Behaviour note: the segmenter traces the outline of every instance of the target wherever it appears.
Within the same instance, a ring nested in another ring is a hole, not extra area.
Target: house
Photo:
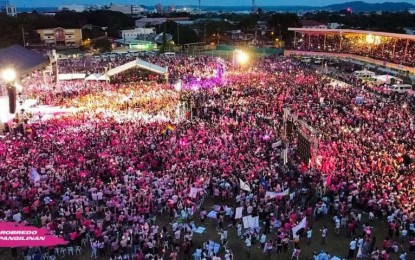
[[[316,21],[312,20],[303,20],[301,21],[302,27],[303,28],[314,28],[323,29],[327,29],[327,25],[321,22]]]

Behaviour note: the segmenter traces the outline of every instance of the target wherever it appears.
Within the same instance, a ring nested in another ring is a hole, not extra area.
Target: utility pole
[[[24,29],[22,26],[22,32],[23,44],[24,48],[26,46],[25,35]]]
[[[255,13],[255,0],[252,0],[252,13]]]
[[[55,49],[52,50],[52,51],[54,62],[55,60],[56,72],[56,83],[59,83],[59,71],[58,60],[58,56]]]
[[[204,34],[203,37],[205,45],[206,43],[206,25],[204,22],[204,31],[203,29]]]
[[[180,23],[176,22],[177,28],[177,42],[178,40],[177,44],[180,45],[180,41],[179,30],[179,24]]]

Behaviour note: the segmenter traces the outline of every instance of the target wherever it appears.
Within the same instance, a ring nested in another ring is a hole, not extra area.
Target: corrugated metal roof
[[[369,34],[378,36],[391,37],[402,39],[404,39],[415,40],[415,35],[404,34],[392,33],[373,31],[358,30],[350,29],[331,29],[309,28],[288,28],[288,31],[302,32],[305,33],[318,33],[325,34],[323,33],[340,34]]]
[[[19,45],[14,45],[6,48],[0,49],[0,63],[1,69],[8,68],[13,68],[16,72],[18,76],[22,76],[42,67],[48,64],[48,59],[43,56],[43,55],[31,50],[25,48]]]

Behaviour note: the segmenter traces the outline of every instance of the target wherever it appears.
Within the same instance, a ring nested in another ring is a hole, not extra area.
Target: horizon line
[[[349,1],[351,2],[346,2],[342,3],[326,5],[309,5],[305,4],[301,5],[262,5],[263,8],[264,7],[325,7],[335,5],[341,5],[349,3],[360,2],[362,2],[371,5],[388,3],[401,4],[403,3],[410,4],[415,7],[415,5],[407,1],[397,2],[388,2],[368,3],[364,1]],[[66,5],[76,5],[97,6],[109,6],[109,4],[60,4],[62,5],[54,6],[28,6],[30,7],[24,6],[16,6],[16,8],[58,8],[59,6]],[[201,5],[201,7],[252,7],[252,5],[244,4],[240,5]],[[162,6],[189,6],[200,7],[196,4],[185,5],[179,4],[181,5],[170,4],[166,4]],[[153,5],[136,5],[139,6],[144,6],[149,7]],[[134,5],[132,4],[116,4],[119,5]],[[257,5],[256,7],[261,7],[261,6]],[[154,4],[154,6],[156,5],[158,4]]]

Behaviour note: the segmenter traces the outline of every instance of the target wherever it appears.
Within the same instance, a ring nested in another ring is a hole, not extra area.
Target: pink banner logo
[[[12,222],[0,222],[0,247],[46,247],[60,245],[65,245],[69,243],[62,238],[49,234],[49,231],[45,229],[23,225]]]

